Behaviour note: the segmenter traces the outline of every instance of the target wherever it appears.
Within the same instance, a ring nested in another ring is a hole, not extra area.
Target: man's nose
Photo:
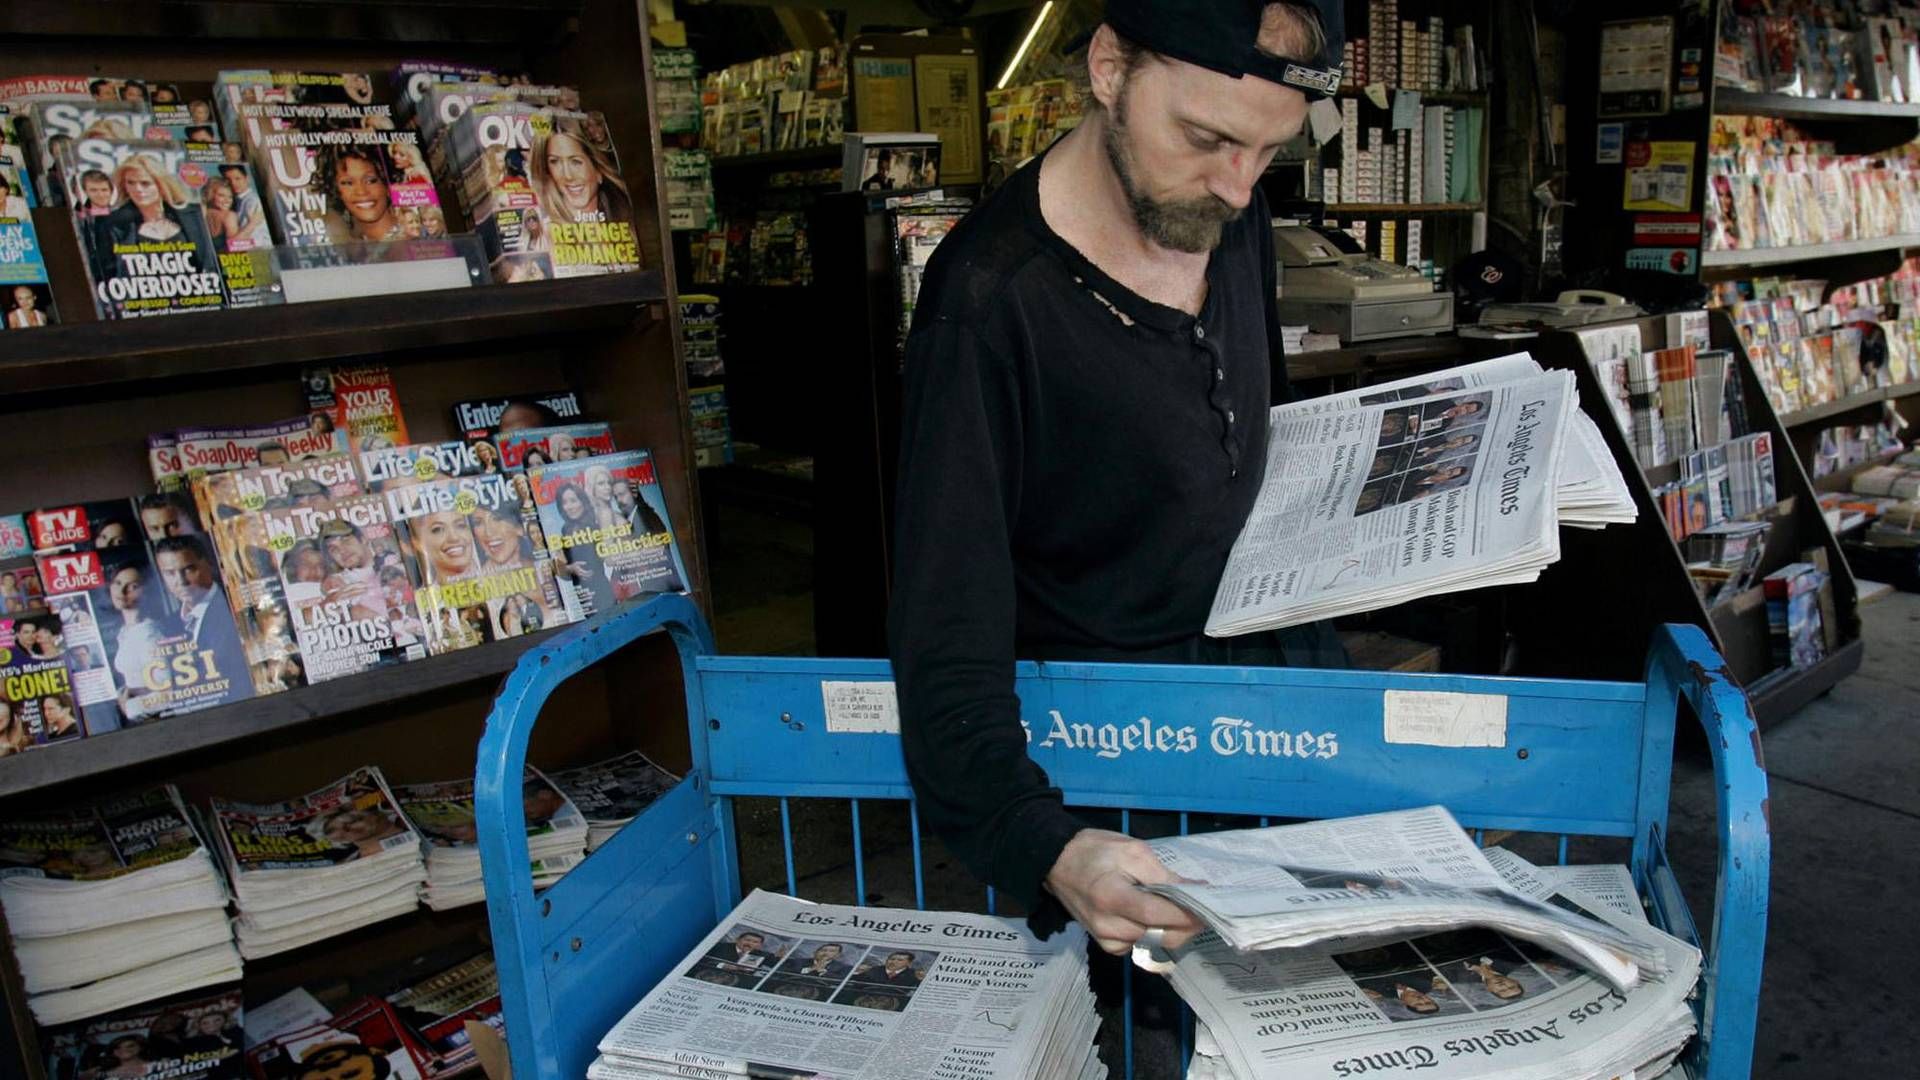
[[[1226,157],[1218,166],[1209,178],[1208,191],[1236,210],[1244,209],[1251,201],[1251,191],[1261,172],[1259,156],[1251,153],[1237,152]]]

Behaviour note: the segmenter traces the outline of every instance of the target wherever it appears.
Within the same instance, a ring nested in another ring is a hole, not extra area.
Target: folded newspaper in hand
[[[1533,580],[1559,557],[1558,528],[1561,523],[1592,527],[1635,520],[1631,494],[1595,426],[1578,407],[1574,375],[1566,371],[1543,372],[1531,358],[1518,354],[1353,392],[1273,408],[1265,480],[1222,576],[1205,632],[1225,637],[1376,609],[1417,597]]]
[[[1573,959],[1620,989],[1666,974],[1664,952],[1646,942],[1526,896],[1509,885],[1443,806],[1256,829],[1210,833],[1157,841],[1154,846],[1168,869],[1187,880],[1144,887],[1194,912],[1231,947],[1242,951],[1296,948],[1341,939],[1364,939],[1477,926],[1519,937]]]
[[[1627,941],[1642,973],[1663,973],[1622,988],[1576,966],[1530,937],[1468,911],[1446,924],[1421,920],[1417,932],[1348,931],[1301,947],[1248,952],[1233,948],[1216,922],[1175,956],[1136,950],[1136,960],[1166,973],[1198,1017],[1191,1077],[1338,1079],[1414,1069],[1434,1080],[1471,1077],[1532,1078],[1656,1076],[1670,1066],[1696,1028],[1688,1000],[1701,968],[1698,950],[1647,925],[1626,868],[1538,868],[1499,848],[1463,859],[1450,816],[1425,810],[1263,831],[1292,833],[1276,842],[1249,832],[1155,842],[1170,867],[1189,876],[1204,867],[1218,876],[1214,888],[1251,888],[1307,901],[1296,906],[1319,911],[1317,898],[1343,892],[1363,905],[1392,905],[1399,874],[1484,883],[1492,872],[1492,890],[1560,911],[1589,926],[1594,940]],[[1337,866],[1341,882],[1310,889],[1255,881],[1297,877],[1274,868],[1302,857]],[[1203,853],[1186,852],[1190,841],[1219,837],[1228,842]],[[1579,890],[1581,884],[1600,887],[1605,896]]]
[[[1086,934],[1076,926],[1042,943],[1018,921],[968,914],[821,905],[756,890],[606,1035],[587,1074],[590,1080],[696,1076],[813,1077],[821,1080],[912,1077],[1101,1079],[1106,1075],[1093,1042],[1099,1022],[1087,981]]]

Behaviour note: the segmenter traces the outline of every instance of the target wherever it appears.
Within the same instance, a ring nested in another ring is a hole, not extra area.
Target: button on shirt
[[[1200,637],[1224,563],[1259,488],[1266,452],[1270,378],[1281,340],[1273,305],[1275,278],[1268,214],[1258,192],[1209,259],[1207,297],[1198,317],[1145,300],[1110,278],[1048,227],[1041,216],[1035,161],[964,219],[939,246],[928,268],[907,346],[891,648],[902,710],[905,751],[924,820],[977,875],[1022,899],[1043,934],[1062,922],[1040,882],[1080,824],[1027,752],[1013,685],[1013,660],[1066,658],[1313,663],[1315,658],[1279,652],[1232,655],[1234,645]]]

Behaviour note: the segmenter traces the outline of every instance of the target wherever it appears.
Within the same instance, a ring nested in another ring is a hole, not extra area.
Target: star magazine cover
[[[93,290],[96,313],[104,320],[217,310],[226,306],[225,280],[199,195],[207,180],[203,165],[188,160],[188,150],[178,143],[89,137],[76,140],[62,157],[67,170],[89,194],[89,204],[76,208],[74,225]]]

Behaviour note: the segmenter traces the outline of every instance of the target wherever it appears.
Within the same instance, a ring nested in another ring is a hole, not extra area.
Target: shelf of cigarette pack
[[[1886,387],[1882,387],[1780,415],[1783,427],[1798,427],[1824,420],[1882,402],[1920,394],[1920,382],[1909,382]]]
[[[1480,204],[1472,203],[1327,203],[1324,212],[1332,214],[1376,213],[1416,215],[1475,212],[1484,209]]]
[[[212,38],[311,41],[359,41],[525,45],[536,40],[556,40],[572,34],[585,0],[338,0],[325,4],[286,0],[166,0],[154,3],[131,3],[126,0],[8,0],[0,5],[0,36],[80,37],[105,36],[183,40]]]
[[[1723,115],[1751,115],[1810,120],[1858,118],[1873,119],[1920,119],[1920,105],[1876,101],[1810,98],[1721,88],[1714,91],[1714,112]]]
[[[392,704],[478,679],[505,675],[527,650],[543,643],[560,630],[551,630],[275,694],[51,746],[0,759],[0,799],[159,760],[193,754],[212,747],[273,734],[359,709]]]
[[[1702,267],[1748,267],[1774,265],[1920,247],[1920,234],[1901,234],[1887,237],[1841,241],[1823,244],[1729,250],[1706,251],[1701,254]]]
[[[665,302],[662,273],[649,270],[633,273],[283,305],[130,320],[71,323],[11,334],[0,352],[0,395],[37,394],[128,382],[295,365],[379,352],[404,361],[403,352],[625,326],[645,316],[648,305]]]
[[[1489,98],[1488,91],[1424,91],[1388,85],[1385,90],[1390,95],[1406,92],[1419,94],[1423,103],[1447,105],[1474,105],[1485,104]],[[1338,97],[1366,99],[1365,88],[1351,85],[1343,85],[1338,93]]]

